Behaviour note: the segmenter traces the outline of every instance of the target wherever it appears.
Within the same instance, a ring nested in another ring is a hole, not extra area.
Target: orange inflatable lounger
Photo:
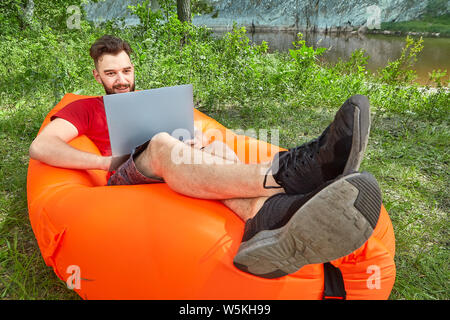
[[[393,286],[396,272],[394,263],[395,241],[392,225],[386,210],[382,206],[380,217],[374,233],[364,245],[349,255],[326,264],[315,264],[305,266],[295,273],[278,279],[264,279],[242,272],[233,266],[233,258],[238,249],[243,234],[244,222],[219,201],[195,199],[175,193],[164,184],[124,186],[105,186],[107,172],[96,170],[75,170],[52,167],[30,159],[27,181],[27,192],[30,221],[42,255],[47,265],[52,267],[59,278],[64,281],[84,299],[283,299],[321,299],[325,298],[368,299],[388,299]],[[195,121],[201,121],[202,130],[217,129],[217,137],[222,136],[242,161],[267,161],[280,149],[246,136],[237,135],[202,113],[195,109]],[[80,136],[69,143],[76,148],[99,154],[94,144],[86,136]],[[88,97],[68,93],[46,117],[41,129],[50,121],[50,116],[72,101]],[[340,283],[341,293],[336,295],[334,288]],[[262,145],[270,151],[265,153],[258,152]]]

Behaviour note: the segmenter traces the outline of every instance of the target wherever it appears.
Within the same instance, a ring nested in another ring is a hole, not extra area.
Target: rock
[[[365,25],[361,26],[358,30],[358,33],[364,34],[367,33],[368,29],[369,28]]]
[[[353,27],[352,27],[348,25],[346,26],[341,30],[344,32],[349,33],[353,31]]]
[[[339,30],[338,29],[336,26],[332,26],[332,28],[331,26],[329,32],[332,33],[338,33]]]

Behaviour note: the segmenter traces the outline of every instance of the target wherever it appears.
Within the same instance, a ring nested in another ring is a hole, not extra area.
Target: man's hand
[[[205,147],[204,147],[203,151],[211,154],[221,158],[235,162],[241,162],[233,150],[229,148],[226,144],[220,141],[214,141]]]
[[[198,149],[202,149],[203,148],[208,144],[208,140],[206,136],[204,135],[203,134],[201,130],[194,126],[194,137],[195,138],[184,141],[186,144]]]

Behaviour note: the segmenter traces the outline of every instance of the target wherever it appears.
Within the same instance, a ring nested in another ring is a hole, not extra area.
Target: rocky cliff
[[[136,25],[140,22],[138,17],[132,14],[128,7],[130,5],[135,5],[144,1],[142,0],[104,0],[106,1],[90,2],[84,5],[83,6],[87,20],[97,23],[105,22],[106,21],[117,18],[123,18],[126,25]],[[150,0],[152,10],[159,10],[158,0]]]
[[[194,17],[193,23],[219,29],[230,29],[234,22],[252,29],[307,30],[324,31],[343,30],[348,31],[366,25],[369,29],[378,28],[381,22],[389,22],[406,21],[416,19],[432,8],[435,11],[445,11],[437,14],[449,13],[450,1],[442,0],[351,0],[347,1],[341,0],[205,0],[214,8],[212,13]],[[139,19],[131,14],[127,9],[128,5],[139,3],[143,0],[108,0],[89,4],[84,6],[88,20],[99,22],[119,17],[124,17],[127,24],[134,24],[139,23]],[[159,9],[158,0],[151,0],[152,9]]]
[[[267,0],[208,0],[214,8],[213,13],[194,18],[194,24],[205,25],[215,28],[231,28],[234,21],[238,24],[257,29],[312,30],[316,31],[345,28],[350,29],[366,25],[369,29],[378,28],[381,22],[404,21],[415,19],[421,16],[425,11],[429,2],[434,0],[354,0],[350,1],[336,0],[287,0],[283,1]]]

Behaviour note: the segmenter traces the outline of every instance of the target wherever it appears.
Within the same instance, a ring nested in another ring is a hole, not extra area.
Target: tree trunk
[[[190,4],[190,0],[177,0],[177,12],[178,18],[181,22],[185,22],[186,21],[191,22],[191,15]]]

